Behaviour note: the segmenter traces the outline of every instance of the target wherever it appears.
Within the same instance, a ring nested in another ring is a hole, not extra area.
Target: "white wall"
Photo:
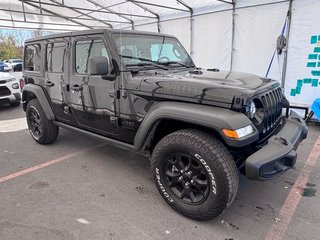
[[[265,76],[273,54],[276,48],[276,42],[278,37],[281,33],[285,20],[289,4],[287,3],[282,3],[280,4],[268,5],[256,7],[240,9],[236,10],[235,23],[235,30],[234,61],[233,70],[237,71],[254,73],[261,76]],[[279,57],[280,65],[278,62],[278,58],[275,57],[271,70],[268,76],[281,82],[282,62],[282,56]]]
[[[194,30],[193,54],[193,58],[197,66],[207,68],[230,69],[231,58],[231,54],[232,28],[232,14],[231,10],[226,12],[222,12],[199,16],[195,17],[193,22]]]
[[[141,25],[137,24],[137,26],[135,26],[135,30],[142,31],[157,32],[158,32],[157,23],[153,23],[149,24],[141,23]]]
[[[287,76],[286,77],[285,91],[290,102],[302,104],[311,104],[315,98],[320,98],[320,89],[319,85],[320,81],[320,76],[316,76],[312,75],[312,71],[320,71],[320,52],[314,52],[315,48],[320,46],[320,17],[319,19],[320,4],[320,0],[295,0],[293,6],[293,15],[288,54]],[[311,36],[317,36],[318,38],[317,43],[311,44]],[[318,58],[314,60],[308,60],[309,54],[315,54]],[[313,62],[318,65],[315,67],[307,67],[307,62]],[[303,81],[301,89],[297,89],[297,83],[299,79]],[[300,90],[300,94],[296,93],[296,95],[291,94],[293,89]],[[314,86],[312,86],[312,82],[314,82]],[[311,84],[309,79],[311,79]]]
[[[172,20],[168,21],[164,21],[160,23],[160,29],[162,33],[172,34],[173,35],[177,37],[186,49],[188,51],[190,51],[190,19],[188,18],[182,18],[184,19]]]

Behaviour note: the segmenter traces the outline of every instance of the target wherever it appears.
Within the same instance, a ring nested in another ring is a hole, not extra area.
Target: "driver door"
[[[106,80],[102,78],[102,76],[88,74],[89,58],[99,56],[106,57],[109,62],[109,66],[112,66],[111,61],[111,55],[106,42],[102,36],[93,36],[91,37],[74,37],[72,41],[73,49],[72,63],[73,73],[70,80],[70,98],[72,113],[75,120],[74,124],[81,128],[110,137],[114,137],[119,134],[119,128],[116,121],[116,96],[115,92],[117,87],[116,80]]]

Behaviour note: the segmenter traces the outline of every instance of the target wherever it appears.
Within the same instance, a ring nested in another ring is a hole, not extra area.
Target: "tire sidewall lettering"
[[[201,162],[207,171],[209,176],[210,176],[211,180],[212,189],[212,193],[216,195],[217,194],[217,190],[216,181],[213,173],[211,169],[206,162],[200,155],[196,153],[194,156]]]
[[[163,185],[161,181],[160,171],[157,167],[155,170],[157,183],[159,187],[159,188],[163,194],[166,198],[168,202],[173,203],[174,201],[167,192]]]

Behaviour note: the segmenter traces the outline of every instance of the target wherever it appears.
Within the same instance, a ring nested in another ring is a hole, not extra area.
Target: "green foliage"
[[[15,37],[11,35],[0,35],[0,60],[10,59],[15,58],[22,58],[22,48],[18,46],[17,47],[17,43]]]

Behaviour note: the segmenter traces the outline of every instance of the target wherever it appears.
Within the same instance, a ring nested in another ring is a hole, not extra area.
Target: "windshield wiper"
[[[152,66],[165,70],[169,70],[168,68],[161,65],[152,61],[153,60],[142,58],[137,57],[122,55],[120,55],[120,57],[132,59],[136,59],[138,60],[145,61],[145,63],[143,62],[131,64],[126,64],[126,66],[148,66],[148,65]]]
[[[177,64],[181,66],[183,66],[189,68],[191,68],[195,67],[181,62],[173,61],[166,61],[168,62],[159,63],[159,64],[168,66],[169,65],[173,64]]]
[[[170,70],[169,69],[165,67],[155,63],[151,62],[146,62],[148,63],[143,63],[129,64],[125,65],[128,66],[152,66],[156,67],[160,69],[166,70]]]

